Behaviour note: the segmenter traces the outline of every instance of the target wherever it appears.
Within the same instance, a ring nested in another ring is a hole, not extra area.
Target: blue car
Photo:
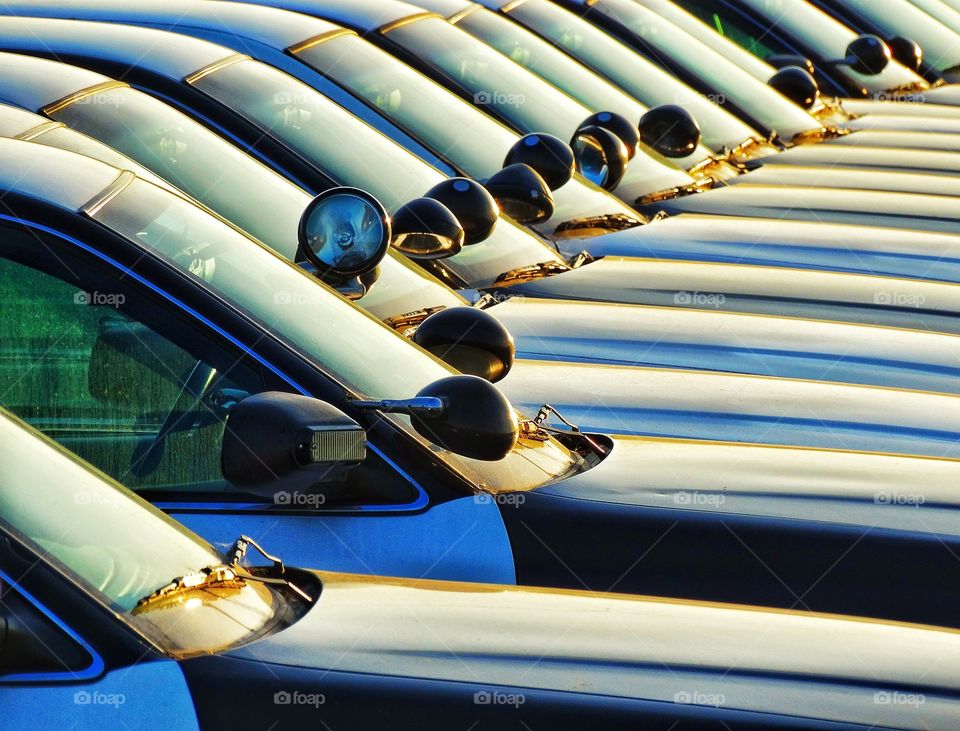
[[[460,729],[579,728],[588,723],[636,728],[715,729],[782,729],[951,728],[960,723],[960,636],[948,630],[748,607],[503,586],[361,576],[296,568],[263,551],[274,546],[241,536],[220,551],[6,414],[0,413],[0,696],[4,729],[150,729],[162,724],[182,729],[317,727],[335,728]]]
[[[479,378],[461,375],[238,231],[168,190],[86,157],[24,141],[0,140],[5,208],[0,250],[5,318],[0,323],[3,405],[215,543],[230,544],[239,532],[271,542],[290,562],[358,573],[619,591],[816,609],[949,625],[956,622],[958,598],[948,588],[960,575],[956,490],[960,461],[912,456],[698,440],[608,436],[555,427],[519,416],[495,386]],[[901,426],[818,424],[824,431],[925,450],[957,442],[955,397],[867,389],[881,409],[903,408]],[[345,221],[364,221],[362,236],[389,242],[385,215],[369,195],[337,188],[314,202],[304,215],[304,241],[323,260]]]

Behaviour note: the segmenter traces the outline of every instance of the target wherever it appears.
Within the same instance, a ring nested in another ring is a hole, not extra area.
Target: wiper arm
[[[212,589],[242,589],[248,581],[284,586],[292,591],[308,602],[313,602],[312,598],[288,579],[259,576],[245,570],[239,564],[246,554],[248,547],[252,545],[265,557],[273,563],[273,569],[282,576],[285,572],[285,567],[280,559],[267,553],[252,539],[246,536],[240,536],[234,543],[228,555],[229,563],[210,566],[193,573],[178,577],[150,594],[138,600],[132,612],[138,613],[181,594]]]

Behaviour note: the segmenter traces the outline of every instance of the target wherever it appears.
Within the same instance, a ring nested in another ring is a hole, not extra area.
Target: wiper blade
[[[229,563],[210,566],[193,573],[178,577],[150,594],[138,600],[133,610],[135,614],[185,593],[215,589],[242,589],[248,581],[284,586],[309,602],[313,601],[311,597],[286,578],[276,578],[252,574],[240,566],[239,562],[245,557],[248,547],[252,545],[265,557],[273,563],[273,570],[283,576],[285,568],[280,559],[269,554],[252,539],[241,535],[234,543],[229,553]]]
[[[589,230],[619,231],[636,227],[641,225],[646,221],[636,216],[619,213],[617,214],[607,214],[575,219],[561,223],[555,229],[554,233],[558,235],[571,234],[578,231]]]
[[[133,611],[134,615],[147,608],[172,598],[180,594],[210,589],[232,589],[239,590],[245,586],[245,581],[230,566],[222,565],[217,565],[204,568],[197,572],[176,578],[169,583],[137,601]]]
[[[539,279],[548,276],[559,274],[569,270],[568,266],[560,262],[552,261],[548,261],[516,268],[501,274],[494,283],[499,284],[514,283],[520,281],[527,281]]]

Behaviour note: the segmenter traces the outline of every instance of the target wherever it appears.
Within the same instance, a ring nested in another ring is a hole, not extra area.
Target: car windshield
[[[246,59],[197,75],[191,81],[192,85],[254,124],[324,171],[335,182],[364,189],[373,194],[392,212],[411,199],[418,197],[445,178],[440,172],[311,88],[290,76],[258,62]],[[534,236],[502,216],[493,235],[481,244],[466,247],[454,257],[444,260],[444,265],[472,287],[489,286],[505,271],[545,261],[559,261],[559,257]]]
[[[647,111],[647,107],[616,88],[603,78],[586,68],[566,54],[519,25],[481,6],[474,6],[473,11],[460,16],[451,22],[499,51],[521,66],[544,78],[591,109],[616,112],[635,122]]]
[[[294,47],[293,54],[306,64],[365,101],[380,113],[427,145],[465,174],[476,179],[489,178],[500,169],[509,150],[520,139],[518,134],[384,51],[351,33],[328,36]],[[635,213],[615,197],[577,177],[554,193],[555,212],[549,221],[536,227],[547,235],[560,224],[593,215],[616,214],[635,217]]]
[[[731,101],[769,129],[776,131],[787,141],[802,132],[819,129],[821,125],[817,120],[768,86],[657,14],[630,0],[599,0],[591,9],[616,20],[668,60],[687,69],[717,94]]]
[[[57,129],[30,140],[90,154],[89,150],[77,149],[75,138],[84,139],[77,130],[127,155],[255,237],[285,258],[294,259],[298,250],[298,224],[311,196],[250,156],[170,106],[137,90],[122,87],[74,95],[69,103],[52,106],[47,115],[69,126],[71,130]],[[405,262],[399,254],[392,253],[381,263],[381,277],[361,301],[361,305],[383,319],[426,307],[460,304],[457,296]],[[122,169],[131,167],[129,161],[104,160]],[[99,149],[93,158],[105,159]]]
[[[891,36],[904,34],[919,44],[923,51],[923,61],[941,72],[960,72],[960,2],[952,1],[956,8],[936,0],[918,0],[912,4],[906,0],[838,0],[838,6],[854,13]]]
[[[768,23],[775,24],[789,34],[797,38],[823,58],[843,58],[847,47],[857,34],[822,11],[803,0],[743,0],[745,5]],[[846,66],[837,67],[846,75],[868,90],[878,92],[913,85],[929,86],[919,76],[895,62],[891,62],[884,71],[876,75],[866,75],[858,73]],[[882,5],[888,1],[884,0],[875,4]]]
[[[523,132],[545,132],[569,141],[578,127],[592,111],[555,87],[529,72],[489,46],[438,17],[425,16],[382,31],[389,39],[424,61],[474,97],[474,104],[491,108]],[[631,199],[672,188],[692,185],[695,181],[676,165],[647,149],[644,154],[638,154],[628,166],[620,186],[620,194]]]
[[[308,356],[350,392],[374,399],[411,397],[429,384],[456,371],[351,304],[299,268],[282,259],[190,203],[144,181],[131,177],[131,182],[104,202],[87,206],[91,217],[128,239],[153,250],[245,312],[266,329]],[[533,487],[573,468],[572,456],[552,440],[537,449],[519,446],[501,462],[482,462],[463,458],[431,445],[431,451],[473,482],[501,489]],[[425,443],[412,428],[407,417],[389,417],[421,443]]]
[[[537,33],[611,81],[649,107],[667,104],[678,104],[686,108],[701,124],[704,144],[716,152],[722,152],[724,148],[734,149],[757,132],[730,113],[675,78],[642,56],[576,15],[545,0],[528,0],[508,9],[509,16]]]
[[[257,583],[227,592],[194,592],[194,601],[168,605],[162,610],[133,613],[138,600],[178,578],[224,562],[222,556],[182,526],[52,442],[0,412],[0,526],[60,569],[62,573],[136,628],[161,649],[174,655],[212,652],[249,640],[274,621],[284,601]]]

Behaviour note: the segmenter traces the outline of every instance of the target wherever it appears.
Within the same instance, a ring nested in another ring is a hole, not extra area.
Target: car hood
[[[935,393],[702,371],[608,366],[517,360],[510,374],[499,385],[514,405],[529,414],[536,414],[542,404],[548,403],[584,431],[805,446],[960,458],[960,397]],[[558,419],[546,420],[554,428],[565,428]]]
[[[942,133],[871,130],[863,130],[847,135],[843,135],[821,143],[828,146],[854,146],[883,147],[954,152],[960,151],[960,140],[957,135]]]
[[[777,166],[797,165],[802,166],[834,166],[872,170],[891,170],[915,173],[930,173],[951,176],[960,172],[960,155],[941,151],[885,147],[821,144],[811,144],[793,147],[780,153],[770,154],[762,158],[764,169]]]
[[[772,226],[769,218],[776,210],[769,206],[759,217],[747,218],[731,198],[713,198],[712,209],[729,209],[730,216],[683,214],[629,229],[591,238],[560,241],[559,246],[564,255],[573,256],[584,250],[594,255],[664,259],[677,259],[851,272],[960,282],[960,236],[950,232],[910,231],[892,227],[847,225],[838,217],[838,222],[826,223],[816,220],[817,213],[807,211],[807,221],[779,220]],[[740,185],[677,200],[677,206],[684,201],[692,205],[711,196],[731,193],[740,198],[749,198],[754,188]],[[558,296],[564,287],[542,279],[530,285],[512,288]],[[632,289],[632,279],[602,282],[603,298],[611,291],[623,292]],[[592,264],[577,270],[578,276],[596,277],[604,268]],[[785,199],[803,192],[780,188]],[[944,197],[916,196],[929,200],[951,201]],[[837,190],[838,194],[863,195],[859,192]],[[633,265],[623,262],[616,265],[625,271]],[[598,299],[588,292],[581,292],[580,297]],[[572,274],[564,274],[560,281],[570,281]],[[893,198],[898,197],[891,193],[875,193]],[[692,283],[681,287],[687,290],[694,287]],[[750,208],[752,204],[744,202],[743,207]]]
[[[649,212],[664,211],[671,213],[692,212],[777,219],[778,228],[782,219],[817,221],[960,233],[960,202],[947,197],[876,191],[829,188],[798,188],[755,185],[746,180],[743,184],[713,189],[700,194],[682,196],[654,203],[647,207]]]
[[[960,461],[954,460],[829,449],[629,436],[615,436],[610,454],[597,466],[575,476],[535,489],[536,493],[557,498],[604,503],[612,506],[639,507],[736,517],[747,516],[818,523],[952,537],[960,535],[956,509],[960,508]]]
[[[944,695],[957,691],[960,674],[960,634],[912,626],[714,604],[561,591],[320,573],[324,591],[306,616],[287,629],[227,654],[251,662],[362,674],[441,680],[466,684],[466,703],[472,694],[494,691],[499,687],[554,690],[581,695],[716,705],[721,695],[723,707],[808,716],[814,707],[817,717],[903,728],[946,723],[960,724],[960,709],[947,707]],[[875,693],[912,691],[917,678],[924,678],[925,702],[919,707],[876,703]]]
[[[739,185],[743,184],[760,185],[839,188],[843,189],[881,191],[939,196],[960,196],[960,181],[952,174],[913,173],[904,171],[880,170],[866,171],[857,167],[845,168],[838,160],[825,168],[814,165],[803,167],[796,165],[781,165],[765,166],[758,170],[727,180],[728,185]],[[845,148],[850,151],[864,152],[862,148]],[[844,148],[832,148],[839,151]],[[878,156],[877,164],[881,162]]]
[[[960,120],[948,118],[941,116],[910,116],[899,114],[885,114],[879,109],[867,115],[849,120],[842,125],[845,129],[856,130],[908,131],[915,132],[956,134],[960,129]]]

